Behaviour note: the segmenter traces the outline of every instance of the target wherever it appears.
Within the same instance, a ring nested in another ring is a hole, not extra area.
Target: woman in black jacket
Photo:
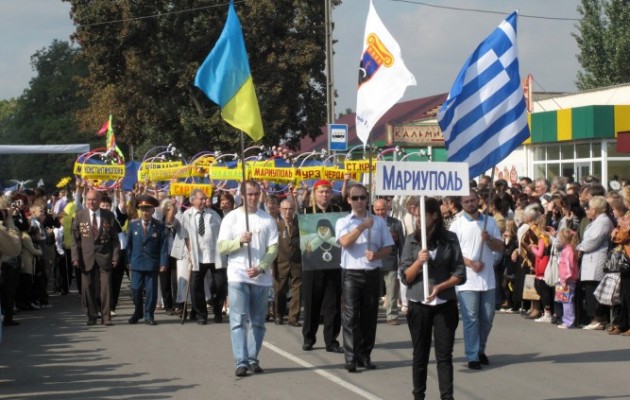
[[[407,319],[413,346],[413,364],[412,369],[414,399],[425,399],[427,371],[433,332],[437,365],[439,388],[442,399],[453,399],[453,369],[452,356],[455,334],[459,319],[456,294],[454,286],[464,283],[466,279],[466,272],[463,257],[456,235],[445,228],[438,201],[428,197],[425,202],[425,214],[427,241],[427,249],[422,248],[421,231],[419,222],[414,233],[407,237],[403,250],[400,271],[401,282],[408,287],[407,296],[409,300]],[[424,293],[423,282],[423,265],[428,261],[429,293]]]

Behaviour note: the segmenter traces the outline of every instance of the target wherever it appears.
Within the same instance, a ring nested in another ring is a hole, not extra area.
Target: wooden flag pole
[[[249,223],[247,201],[247,192],[245,183],[246,181],[246,169],[244,153],[244,135],[242,129],[240,132],[240,149],[242,170],[241,191],[241,195],[243,199],[243,206],[245,214],[245,220],[246,232],[250,232]],[[248,259],[248,268],[252,268],[251,241],[250,243],[246,243]]]
[[[491,186],[486,199],[486,208],[484,212],[484,222],[482,231],[485,231],[487,226],[489,211],[490,206],[490,202],[492,199],[492,186],[494,179],[495,172],[496,166],[493,166],[491,174],[490,184]],[[479,260],[477,261],[482,261],[484,248],[486,246],[482,246],[480,250],[479,256]],[[484,267],[488,267],[489,266],[484,266]]]

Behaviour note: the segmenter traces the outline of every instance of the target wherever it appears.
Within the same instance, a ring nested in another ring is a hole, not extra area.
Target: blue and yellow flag
[[[264,135],[258,103],[251,75],[241,26],[232,1],[231,0],[225,26],[217,42],[197,72],[194,84],[205,93],[207,97],[220,106],[223,119],[231,125],[245,132],[255,141],[260,140]]]

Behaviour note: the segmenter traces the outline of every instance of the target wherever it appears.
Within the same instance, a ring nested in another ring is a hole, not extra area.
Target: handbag
[[[558,249],[555,243],[552,245],[550,259],[544,273],[544,280],[546,284],[550,287],[554,287],[559,279],[559,270],[558,263],[559,259],[558,254]]]
[[[621,246],[618,246],[609,251],[607,260],[604,267],[604,272],[611,273],[626,271],[630,270],[630,264],[626,256],[625,252]]]
[[[531,274],[527,274],[529,275],[525,275],[525,279],[523,289],[523,297],[522,295],[523,300],[539,300],[540,297],[535,287],[535,275]]]
[[[573,300],[574,293],[571,289],[571,287],[567,286],[566,292],[565,289],[564,291],[561,284],[556,284],[555,287],[555,302],[564,303],[571,303]]]
[[[594,292],[594,297],[600,304],[605,305],[612,306],[616,305],[621,304],[620,295],[620,282],[621,278],[619,273],[607,273],[597,287]]]

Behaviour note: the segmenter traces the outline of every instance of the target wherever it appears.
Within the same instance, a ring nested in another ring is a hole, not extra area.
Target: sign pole
[[[241,194],[243,201],[243,206],[245,214],[245,218],[246,232],[250,232],[249,224],[247,204],[247,194],[245,185],[246,177],[246,170],[244,152],[244,135],[242,129],[240,132],[240,146],[242,169]],[[252,262],[251,247],[250,243],[246,243],[248,258],[248,268],[252,268]]]

